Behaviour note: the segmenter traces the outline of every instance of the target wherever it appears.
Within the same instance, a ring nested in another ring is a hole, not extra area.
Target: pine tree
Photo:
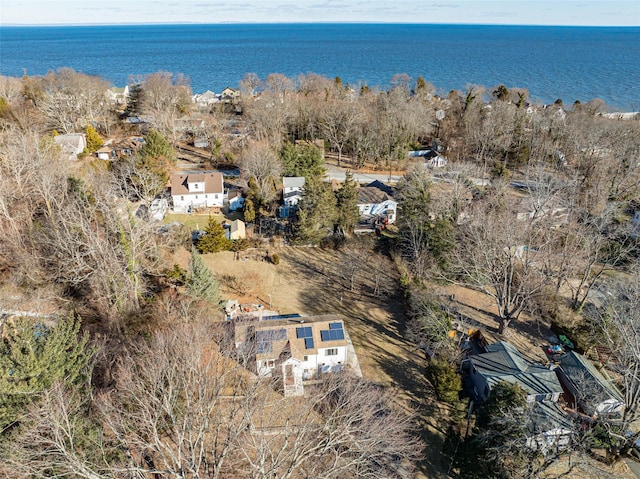
[[[312,177],[320,177],[324,175],[326,171],[324,167],[323,158],[321,150],[314,146],[310,145],[303,145],[299,146],[288,142],[282,147],[280,154],[283,164],[283,176]]]
[[[140,150],[141,156],[147,160],[151,158],[158,160],[163,160],[171,163],[175,163],[176,157],[175,152],[167,139],[158,131],[152,128],[147,134],[143,145]]]
[[[221,306],[222,300],[218,283],[212,273],[204,262],[202,257],[195,248],[192,250],[189,265],[189,272],[186,283],[190,294],[195,297],[206,301],[217,307]]]
[[[319,178],[310,178],[305,183],[303,194],[299,207],[298,216],[298,221],[294,228],[294,236],[296,241],[300,243],[305,243],[318,244],[324,238],[333,227],[337,218],[336,198],[332,191],[330,186]]]
[[[79,336],[80,323],[70,315],[50,328],[32,318],[18,318],[15,322],[5,323],[3,335],[4,339],[0,344],[0,428],[19,420],[27,405],[37,399],[42,392],[50,387],[58,380],[68,385],[78,385],[87,381],[91,373],[90,363],[93,349],[87,346],[88,336]]]
[[[252,223],[255,221],[256,217],[255,207],[253,202],[250,198],[246,198],[243,207],[244,222],[248,223]]]
[[[85,130],[86,138],[86,145],[87,143],[86,150],[90,153],[94,153],[103,146],[103,141],[98,133],[92,125],[88,125]]]
[[[358,188],[351,173],[347,171],[345,181],[340,189],[336,194],[337,204],[337,228],[345,235],[350,235],[353,231],[360,217],[357,204],[358,198]]]
[[[208,222],[207,226],[205,229],[206,234],[198,241],[197,248],[200,253],[212,253],[229,250],[232,242],[226,237],[226,231],[216,219],[210,216]]]

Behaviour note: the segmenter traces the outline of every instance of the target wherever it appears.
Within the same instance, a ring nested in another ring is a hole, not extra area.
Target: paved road
[[[365,183],[367,184],[377,180],[386,183],[396,183],[403,177],[400,175],[378,174],[366,173],[352,173],[355,181],[359,183]],[[329,167],[325,177],[327,181],[337,180],[339,182],[344,182],[345,180],[346,172],[335,167]]]
[[[387,184],[395,184],[403,177],[400,175],[378,174],[368,173],[353,173],[354,180],[359,183],[365,183],[367,184],[377,180]],[[335,167],[329,167],[328,171],[325,177],[327,181],[336,180],[339,182],[345,182],[346,172]],[[469,178],[472,183],[477,186],[487,186],[491,183],[488,179]],[[431,179],[434,183],[445,182],[451,182],[454,180],[444,177],[432,176]]]

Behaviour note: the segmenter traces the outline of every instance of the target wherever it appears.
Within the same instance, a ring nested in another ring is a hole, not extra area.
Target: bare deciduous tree
[[[506,333],[511,322],[518,319],[532,297],[541,292],[548,281],[547,275],[543,274],[541,259],[549,247],[550,242],[544,227],[540,227],[534,220],[515,221],[515,214],[507,208],[502,199],[498,197],[488,202],[475,212],[472,219],[460,227],[455,262],[459,277],[464,283],[480,290],[495,300],[500,321],[499,333]]]
[[[188,113],[191,105],[191,90],[188,79],[181,74],[176,75],[166,72],[158,72],[145,77],[142,86],[140,101],[140,108],[143,114],[149,117],[155,126],[159,130],[170,140],[173,145],[178,141],[183,132],[179,120],[183,116]]]
[[[241,364],[225,356],[213,340],[211,324],[181,324],[156,334],[151,341],[132,346],[119,359],[114,388],[86,401],[55,388],[40,406],[32,410],[30,428],[17,437],[10,457],[17,471],[40,476],[52,466],[62,473],[90,479],[108,477],[141,478],[156,474],[186,477],[247,477],[277,479],[300,477],[374,477],[409,474],[420,451],[420,442],[414,437],[412,416],[396,408],[387,392],[344,374],[328,375],[325,381],[302,400],[284,397],[274,391],[272,381],[250,374]],[[98,419],[91,428],[86,414],[90,408]]]
[[[62,68],[55,72],[49,72],[40,83],[43,91],[43,95],[37,106],[47,120],[49,128],[59,130],[65,133],[70,133],[78,130],[92,122],[102,120],[106,112],[106,106],[105,93],[109,86],[107,82],[99,78],[83,74],[68,68]]]
[[[254,178],[257,186],[257,193],[264,204],[268,203],[275,198],[275,191],[274,182],[282,176],[282,162],[277,153],[272,146],[265,142],[253,142],[244,150],[241,162],[241,167],[245,175],[249,178]]]

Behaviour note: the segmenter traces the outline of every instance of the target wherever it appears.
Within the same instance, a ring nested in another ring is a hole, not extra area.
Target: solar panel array
[[[296,328],[296,336],[298,339],[303,338],[307,338],[312,337],[312,327],[300,327]]]
[[[329,330],[321,330],[320,332],[322,341],[327,341],[344,340],[345,338],[344,332],[343,328],[342,323],[329,323]]]
[[[312,331],[312,327],[297,327],[296,330],[296,338],[300,339],[304,338],[305,342],[305,349],[314,349],[314,343]]]
[[[286,339],[287,335],[285,330],[287,329],[281,328],[280,329],[262,330],[256,332],[257,352],[259,354],[267,353],[273,351],[272,341],[282,340]]]

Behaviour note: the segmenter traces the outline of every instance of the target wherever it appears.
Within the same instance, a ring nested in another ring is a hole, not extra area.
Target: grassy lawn
[[[191,230],[199,229],[203,229],[207,226],[209,215],[221,223],[224,220],[231,221],[235,219],[242,219],[242,212],[231,212],[227,214],[210,214],[206,213],[202,214],[190,213],[192,214],[180,213],[168,213],[165,217],[164,224],[175,222],[179,222],[183,224]]]

